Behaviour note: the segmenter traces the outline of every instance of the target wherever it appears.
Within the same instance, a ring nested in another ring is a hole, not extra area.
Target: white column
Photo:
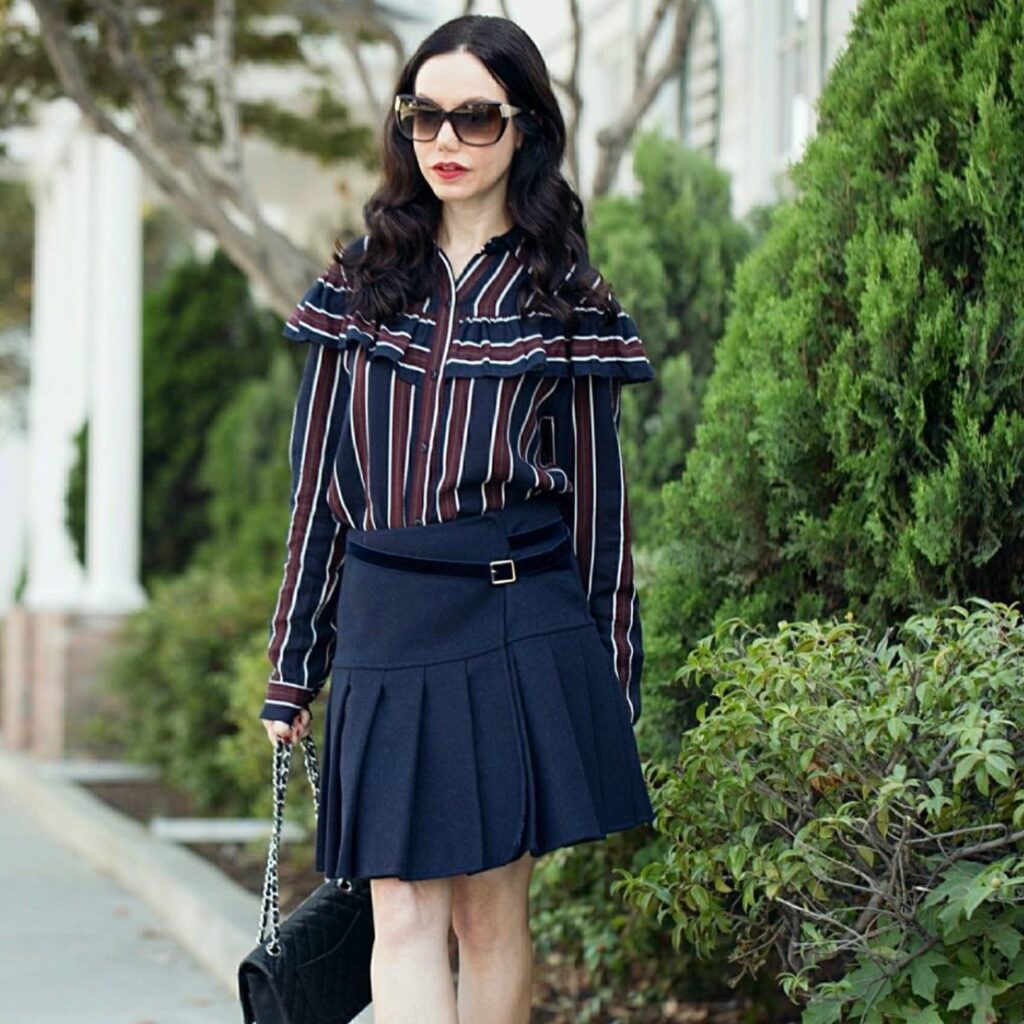
[[[76,605],[84,577],[65,524],[65,501],[68,473],[74,459],[73,436],[83,420],[83,392],[80,376],[82,311],[77,302],[80,293],[75,283],[89,262],[89,254],[76,227],[76,207],[84,199],[75,187],[72,143],[78,114],[64,103],[49,106],[42,119],[46,136],[33,169],[36,216],[30,369],[28,499],[28,577],[24,602],[32,610],[62,610]]]
[[[131,612],[145,605],[147,597],[139,582],[141,501],[141,335],[142,235],[140,170],[133,156],[107,136],[94,136],[90,142],[95,171],[94,210],[91,251],[90,354],[88,369],[90,393],[87,530],[87,586],[84,601],[90,610],[108,613]]]

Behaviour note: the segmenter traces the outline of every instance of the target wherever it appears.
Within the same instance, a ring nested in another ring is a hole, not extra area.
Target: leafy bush
[[[588,993],[575,1000],[571,1019],[578,1024],[631,1020],[632,1016],[613,1015],[613,1006],[635,1011],[638,1019],[648,1020],[652,1007],[690,1001],[728,1001],[740,995],[758,1009],[756,1015],[739,1018],[747,1022],[790,1020],[791,1005],[767,972],[756,978],[744,978],[732,992],[724,980],[721,964],[702,961],[692,949],[674,946],[670,931],[652,914],[640,913],[611,889],[618,876],[638,872],[666,857],[667,840],[659,835],[650,840],[645,829],[637,829],[610,835],[606,840],[556,849],[539,860],[531,884],[531,925],[537,962],[578,965]]]
[[[842,1020],[964,1022],[1021,1020],[1024,990],[1024,790],[1020,767],[1024,753],[1024,627],[1017,607],[974,599],[972,613],[959,605],[915,617],[878,639],[859,622],[783,623],[772,637],[736,619],[722,624],[693,650],[679,674],[684,684],[712,683],[711,699],[698,710],[699,725],[684,737],[676,764],[650,765],[649,776],[657,795],[657,828],[669,841],[667,856],[614,885],[634,906],[672,921],[674,944],[685,939],[704,955],[718,954],[727,938],[742,974],[759,969],[772,951],[784,966],[783,987],[795,997],[814,997],[803,1018],[807,1024]]]
[[[1024,331],[1019,283],[1024,277],[1024,187],[1015,155],[1024,150],[1024,23],[1018,5],[991,0],[864,0],[819,101],[819,128],[792,174],[800,197],[777,211],[765,239],[737,271],[734,309],[728,320],[683,479],[666,486],[661,538],[666,570],[648,607],[650,624],[665,642],[651,673],[666,678],[693,642],[727,617],[766,622],[852,613],[877,628],[970,596],[1013,601],[1024,586]]]
[[[125,620],[122,642],[106,664],[102,683],[121,705],[118,723],[126,757],[159,765],[167,781],[190,792],[200,810],[231,815],[248,813],[254,791],[239,784],[251,776],[228,754],[219,749],[223,740],[238,731],[237,710],[231,711],[239,669],[236,659],[266,639],[267,623],[280,580],[270,575],[226,573],[214,567],[194,566],[172,580],[155,580],[149,605]],[[262,668],[252,686],[262,685],[267,673]],[[255,718],[261,701],[255,699],[248,712]]]
[[[588,231],[591,255],[635,318],[660,377],[650,387],[624,390],[620,434],[629,481],[638,583],[644,595],[651,579],[650,528],[662,482],[680,474],[699,414],[701,396],[726,313],[734,269],[753,243],[756,235],[731,215],[728,175],[705,158],[655,131],[639,136],[632,158],[640,188],[636,197],[608,196],[594,202]],[[660,840],[646,829],[551,854],[537,866],[531,902],[538,958],[561,957],[586,965],[590,999],[577,1007],[576,1020],[601,1020],[610,1006],[630,1001],[637,1009],[677,998],[729,997],[717,970],[675,950],[658,922],[631,912],[607,887],[620,866],[637,871],[662,853]],[[641,726],[646,750],[678,746],[679,730],[651,715]],[[773,1002],[761,980],[746,986],[746,994],[758,993],[763,1006]]]
[[[5,243],[0,254],[0,335],[4,339],[0,347],[0,377],[5,383],[5,398],[18,407],[3,410],[11,421],[2,423],[3,427],[24,426],[24,404],[21,389],[28,381],[27,349],[18,342],[20,331],[28,332],[32,314],[32,258],[35,235],[35,223],[32,187],[21,176],[0,182],[0,231]]]
[[[223,773],[232,779],[235,790],[234,798],[247,815],[268,818],[273,814],[272,768],[274,752],[258,714],[263,702],[268,668],[266,652],[266,626],[260,634],[254,635],[241,646],[233,660],[231,677],[227,686],[226,718],[229,728],[217,744],[216,761]],[[285,817],[300,823],[309,833],[308,841],[289,847],[289,859],[313,863],[312,831],[316,825],[313,798],[301,748],[293,749],[285,806]],[[324,718],[331,687],[329,682],[312,707],[312,735],[318,752],[322,751]],[[255,840],[254,847],[257,851],[266,850],[266,839]]]
[[[257,717],[268,672],[266,649],[269,619],[279,588],[289,510],[288,442],[301,354],[281,347],[271,358],[269,375],[252,377],[263,358],[253,332],[268,315],[246,313],[248,300],[236,288],[245,281],[216,258],[206,270],[212,284],[238,304],[234,322],[206,336],[205,354],[197,352],[173,365],[163,352],[148,377],[161,408],[153,413],[162,425],[150,431],[150,440],[174,448],[162,485],[148,479],[146,501],[169,549],[152,560],[166,568],[171,544],[180,546],[172,561],[188,555],[188,565],[180,575],[150,578],[151,603],[127,620],[123,642],[105,667],[101,682],[124,709],[118,722],[94,722],[96,737],[123,750],[124,756],[160,764],[168,781],[188,789],[201,809],[217,813],[266,815],[268,787],[261,754],[272,751]],[[156,306],[192,287],[196,322],[206,322],[210,295],[196,299],[198,264],[173,271]],[[229,378],[207,388],[204,397],[182,390],[199,371]],[[172,497],[166,489],[187,465],[188,488]],[[199,335],[185,322],[176,343],[187,349]],[[208,339],[222,333],[231,338],[216,352]],[[191,517],[192,525],[173,529],[169,517]],[[202,492],[201,510],[187,497]],[[250,345],[253,351],[241,358],[237,346]]]

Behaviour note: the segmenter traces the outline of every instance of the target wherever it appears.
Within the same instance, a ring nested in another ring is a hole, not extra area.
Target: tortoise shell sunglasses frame
[[[457,137],[466,145],[475,146],[493,145],[501,139],[510,118],[522,112],[523,108],[503,102],[490,100],[478,100],[465,103],[449,111],[430,100],[410,94],[401,93],[395,96],[394,107],[398,129],[403,136],[411,141],[423,142],[434,141],[445,120],[449,120]],[[415,120],[423,115],[429,119],[425,134],[416,135],[414,130]]]

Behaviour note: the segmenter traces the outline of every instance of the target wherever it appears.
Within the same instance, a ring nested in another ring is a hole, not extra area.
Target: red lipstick
[[[455,162],[449,162],[443,161],[433,164],[432,168],[438,176],[445,180],[452,180],[456,178],[460,175],[467,172],[468,169]]]

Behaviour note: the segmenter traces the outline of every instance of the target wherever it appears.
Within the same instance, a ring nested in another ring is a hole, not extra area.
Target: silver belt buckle
[[[514,582],[516,578],[515,562],[511,559],[502,559],[500,560],[492,560],[489,564],[491,575],[491,584],[502,584]],[[511,577],[499,579],[495,577],[495,572],[497,566],[507,566],[511,567]]]

